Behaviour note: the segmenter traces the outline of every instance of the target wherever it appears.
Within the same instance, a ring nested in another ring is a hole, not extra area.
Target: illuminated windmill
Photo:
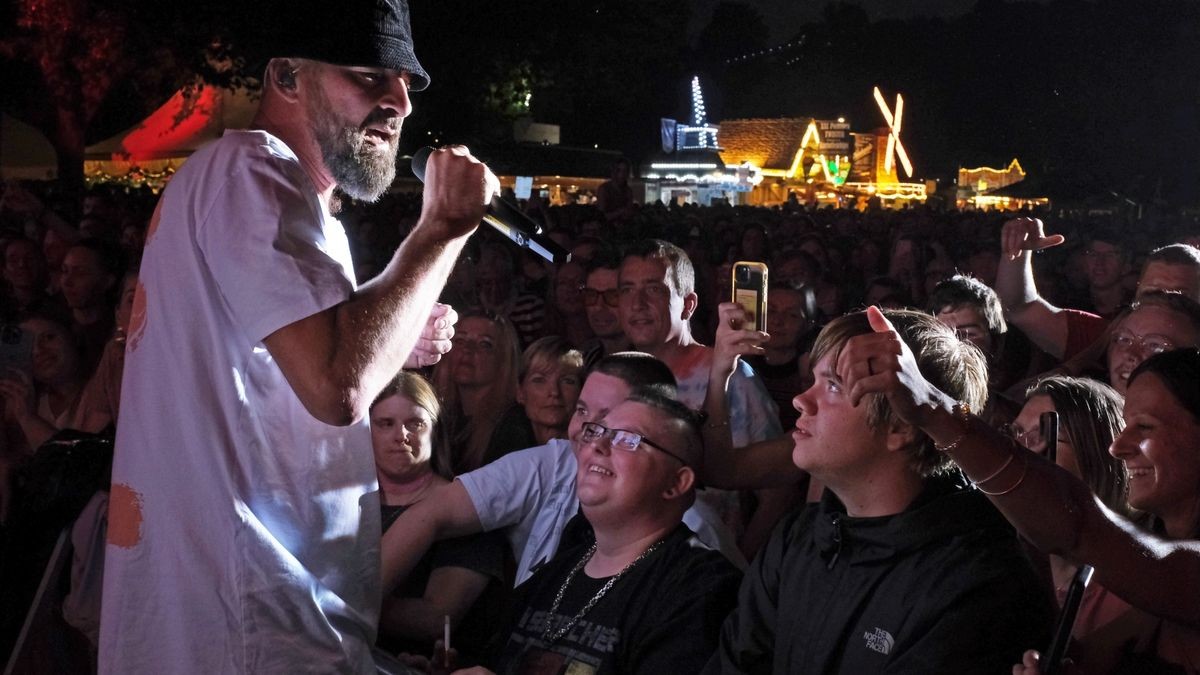
[[[889,108],[879,88],[874,87],[874,97],[887,124],[888,128],[887,144],[884,159],[884,169],[886,174],[891,174],[894,167],[893,157],[898,157],[907,177],[912,179],[913,171],[912,166],[905,149],[900,139],[903,117],[903,97],[897,92],[894,114]]]
[[[698,76],[691,80],[692,100],[692,125],[678,125],[675,145],[677,150],[698,149],[718,149],[717,138],[717,127],[708,124],[704,101]]]

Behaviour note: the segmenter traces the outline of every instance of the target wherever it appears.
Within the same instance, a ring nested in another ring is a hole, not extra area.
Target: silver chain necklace
[[[545,627],[540,638],[548,645],[552,644],[561,638],[575,626],[587,613],[611,588],[624,574],[659,548],[665,539],[655,543],[615,575],[611,577],[583,607],[564,625],[557,631],[551,631],[552,619],[557,613],[566,591],[572,581],[577,574],[593,556],[597,549],[597,544],[593,543],[591,547],[569,573],[558,591],[550,609],[546,616]]]

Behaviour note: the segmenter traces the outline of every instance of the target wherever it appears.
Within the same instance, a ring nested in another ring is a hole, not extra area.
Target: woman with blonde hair
[[[442,418],[451,454],[450,468],[457,474],[473,470],[485,464],[489,441],[505,411],[516,401],[520,358],[518,337],[512,323],[502,316],[480,310],[467,312],[456,325],[452,349],[434,369],[432,379],[443,407]]]
[[[544,445],[554,438],[566,438],[568,424],[574,412],[584,378],[583,355],[560,336],[547,336],[534,341],[523,353],[518,387],[517,402],[506,411],[491,440],[485,459],[485,465],[512,451]]]

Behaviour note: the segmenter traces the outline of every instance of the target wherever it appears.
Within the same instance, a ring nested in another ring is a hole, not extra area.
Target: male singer
[[[434,302],[466,239],[477,226],[498,183],[490,171],[461,147],[439,150],[428,159],[422,216],[385,271],[369,284],[356,288],[346,235],[329,208],[335,188],[364,201],[377,199],[393,180],[399,132],[411,108],[409,92],[426,88],[430,79],[414,55],[406,0],[355,0],[304,18],[312,29],[274,52],[265,69],[263,99],[251,130],[228,133],[187,160],[164,194],[150,225],[128,342],[124,389],[114,462],[101,630],[100,671],[110,673],[376,672],[371,653],[379,604],[379,503],[366,413],[373,398],[402,365],[429,365],[448,349],[456,314]]]

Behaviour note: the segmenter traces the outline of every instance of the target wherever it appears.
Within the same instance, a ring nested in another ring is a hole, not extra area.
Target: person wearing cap
[[[287,32],[290,42],[275,46],[265,67],[263,97],[251,130],[230,132],[191,156],[165,190],[150,225],[129,334],[107,538],[99,664],[102,673],[377,672],[373,653],[380,596],[380,508],[367,414],[371,401],[402,366],[428,366],[448,349],[456,314],[435,301],[467,237],[475,230],[498,183],[489,170],[461,147],[437,150],[428,158],[422,216],[385,270],[367,285],[356,286],[345,231],[330,212],[335,190],[361,200],[376,200],[392,182],[401,122],[412,111],[408,93],[428,86],[429,77],[414,55],[407,6],[403,0],[345,2],[309,31]]]

